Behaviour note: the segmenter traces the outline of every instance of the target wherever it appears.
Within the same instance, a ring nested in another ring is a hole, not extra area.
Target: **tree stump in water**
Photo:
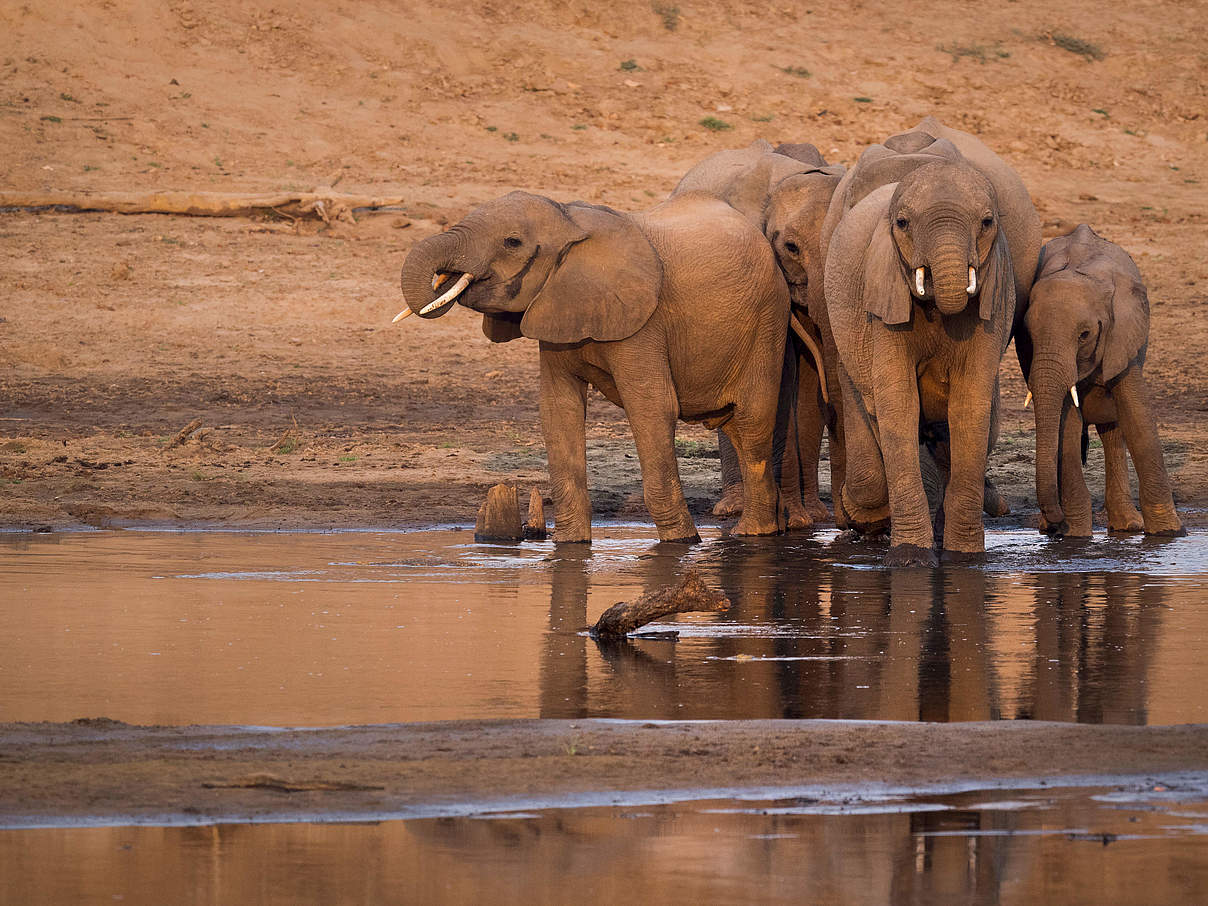
[[[516,486],[501,483],[494,486],[488,491],[487,497],[479,511],[475,531],[475,541],[480,542],[502,541],[511,542],[523,540],[525,533],[520,514],[517,490]]]
[[[535,488],[531,490],[528,512],[528,519],[523,529],[525,539],[536,540],[543,540],[548,537],[548,533],[542,497],[538,490]]]
[[[727,609],[732,605],[729,599],[707,587],[696,570],[689,570],[679,585],[642,596],[634,602],[620,602],[607,609],[589,630],[591,637],[597,639],[611,639],[622,638],[639,627],[669,614],[689,612],[719,612]]]

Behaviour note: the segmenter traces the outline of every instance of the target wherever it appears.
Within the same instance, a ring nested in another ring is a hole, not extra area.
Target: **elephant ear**
[[[1149,304],[1146,289],[1138,276],[1117,267],[1113,274],[1112,315],[1113,320],[1105,345],[1102,361],[1102,376],[1105,381],[1110,381],[1123,372],[1146,349],[1149,323]]]
[[[523,336],[521,328],[521,313],[514,313],[506,312],[497,314],[484,313],[482,327],[484,335],[492,342],[499,343],[508,342]]]
[[[908,323],[912,313],[913,301],[899,258],[898,250],[892,238],[888,215],[879,216],[864,254],[861,297],[864,309],[888,325]]]
[[[564,216],[574,225],[577,234],[561,248],[547,281],[527,309],[519,326],[525,336],[549,343],[572,344],[586,340],[611,341],[627,338],[637,332],[655,311],[661,289],[662,265],[654,249],[631,218],[606,207],[576,203],[562,207]]]
[[[999,321],[1004,318],[1012,320],[1016,302],[1014,271],[1004,230],[1000,227],[978,280],[982,283],[979,295],[979,316],[984,321]]]

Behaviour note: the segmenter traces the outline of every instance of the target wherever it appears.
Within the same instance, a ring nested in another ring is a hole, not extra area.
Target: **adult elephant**
[[[848,459],[842,502],[853,526],[866,532],[889,524],[892,538],[886,565],[935,565],[933,526],[919,466],[920,424],[944,425],[950,438],[951,471],[942,506],[944,551],[965,555],[985,550],[982,522],[985,471],[1001,355],[1009,342],[1015,309],[1015,277],[995,187],[985,175],[958,155],[933,157],[895,182],[877,188],[848,210],[834,230],[828,251],[825,286],[830,322],[839,355]]]
[[[822,226],[832,196],[845,168],[828,164],[813,144],[773,145],[759,139],[746,148],[721,151],[701,161],[685,175],[672,193],[672,198],[690,192],[706,192],[732,205],[766,236],[789,287],[794,322],[787,354],[785,381],[796,382],[796,418],[791,424],[781,471],[781,497],[787,511],[787,528],[804,528],[830,516],[818,493],[818,471],[822,433],[830,430],[832,488],[841,487],[843,470],[841,429],[830,401],[838,396],[838,387],[827,388],[821,350],[821,332],[808,313],[811,307],[820,308],[823,289]],[[714,515],[731,515],[742,511],[742,484],[734,450],[722,434],[719,438],[722,465],[723,497],[714,509]]]
[[[1027,304],[1041,245],[1041,222],[1027,189],[1019,175],[993,151],[973,135],[945,126],[930,115],[908,131],[891,137],[866,149],[836,188],[821,230],[821,253],[825,261],[836,228],[847,212],[876,189],[898,181],[918,167],[940,160],[964,160],[984,175],[993,186],[997,202],[999,225],[1004,232],[1011,256],[1017,305],[1016,328],[1019,315]],[[838,361],[827,308],[827,298],[824,293],[811,308],[811,315],[822,331],[824,360],[831,364]],[[983,492],[985,513],[1002,516],[1009,509],[1005,501],[987,479]],[[950,455],[943,441],[937,442],[933,431],[929,446],[943,469]],[[831,395],[840,411],[843,404],[841,394],[836,392]],[[838,384],[837,370],[828,376],[828,384]],[[836,505],[836,522],[842,524],[845,518]]]
[[[447,231],[415,244],[404,263],[400,282],[409,310],[425,318],[440,317],[456,302],[483,314],[483,332],[495,343],[526,336],[540,342],[540,408],[554,501],[556,542],[583,542],[591,540],[591,513],[586,478],[585,405],[589,384],[626,411],[641,464],[645,501],[663,541],[699,540],[683,496],[674,446],[676,420],[694,421],[725,430],[737,450],[747,503],[737,534],[770,534],[782,529],[774,470],[774,439],[777,429],[780,378],[789,313],[788,291],[763,236],[729,206],[709,196],[688,193],[635,216],[584,203],[561,204],[537,195],[517,191],[482,205]]]
[[[1094,424],[1103,443],[1109,530],[1120,532],[1137,531],[1162,535],[1183,535],[1183,526],[1176,512],[1143,374],[1148,339],[1149,307],[1145,286],[1133,260],[1122,248],[1098,236],[1084,223],[1069,235],[1051,240],[1043,249],[1039,272],[1015,339],[1021,365],[1035,401],[1036,439],[1036,490],[1043,517],[1042,533],[1086,537],[1092,530],[1092,504],[1081,467],[1087,424]],[[1137,473],[1142,512],[1135,508],[1129,484],[1127,457],[1130,452]]]

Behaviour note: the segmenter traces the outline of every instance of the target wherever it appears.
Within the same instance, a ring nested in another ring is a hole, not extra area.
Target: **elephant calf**
[[[1019,360],[1035,402],[1037,498],[1042,509],[1043,533],[1089,537],[1092,525],[1091,499],[1083,476],[1081,452],[1085,445],[1086,425],[1094,424],[1103,443],[1109,530],[1122,532],[1143,530],[1148,534],[1179,535],[1185,532],[1176,512],[1142,372],[1147,345],[1149,308],[1146,290],[1137,267],[1127,253],[1083,224],[1069,235],[1052,240],[1044,246],[1038,276],[1016,337]],[[1141,512],[1133,505],[1126,454],[1131,453],[1138,478]]]
[[[585,203],[561,204],[541,196],[517,191],[479,207],[447,231],[417,243],[402,268],[402,288],[409,310],[425,318],[440,317],[456,302],[483,314],[483,332],[495,343],[526,336],[540,341],[540,407],[555,509],[555,541],[584,542],[591,539],[591,514],[586,479],[585,406],[589,384],[626,411],[641,464],[645,500],[662,540],[699,540],[682,492],[674,446],[676,419],[724,428],[738,452],[747,506],[735,530],[739,534],[770,534],[782,529],[773,464],[781,372],[789,317],[789,292],[763,235],[727,204],[700,194],[683,194],[637,216]]]

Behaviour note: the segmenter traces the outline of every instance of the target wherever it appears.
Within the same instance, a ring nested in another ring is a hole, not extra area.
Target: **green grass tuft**
[[[712,116],[707,116],[698,121],[700,125],[711,131],[717,132],[730,130],[734,128],[730,123]]]

